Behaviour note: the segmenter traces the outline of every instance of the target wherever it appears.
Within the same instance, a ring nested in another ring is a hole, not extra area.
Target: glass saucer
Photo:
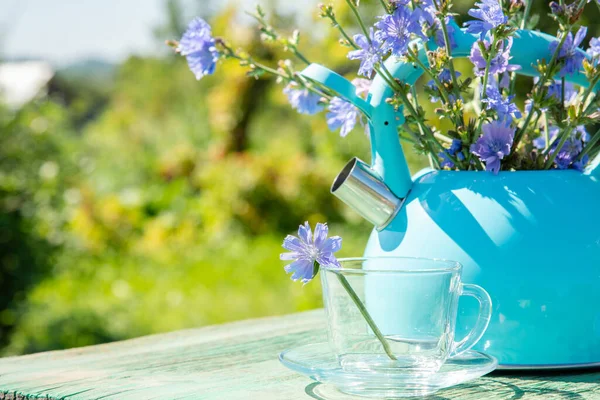
[[[494,370],[497,365],[497,359],[482,353],[471,350],[451,359],[447,360],[438,372],[420,375],[406,372],[390,373],[389,370],[384,373],[373,370],[364,370],[346,371],[341,368],[336,357],[331,351],[328,343],[315,343],[287,350],[281,353],[279,358],[283,365],[312,379],[327,385],[331,385],[340,391],[348,394],[371,397],[393,398],[430,395],[441,389],[464,383],[482,376]]]

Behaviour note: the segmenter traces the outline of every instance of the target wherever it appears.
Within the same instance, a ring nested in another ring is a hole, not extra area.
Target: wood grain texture
[[[249,399],[288,400],[318,398],[313,392],[315,386],[314,382],[283,367],[276,357],[285,348],[325,340],[325,321],[322,309],[309,312],[280,317],[259,319],[147,337],[105,345],[25,356],[0,359],[0,399],[67,399],[72,400],[113,399],[175,399],[244,400]],[[554,374],[545,376],[493,374],[465,385],[442,391],[431,399],[487,399],[491,400],[502,399],[600,399],[600,370],[582,373]]]

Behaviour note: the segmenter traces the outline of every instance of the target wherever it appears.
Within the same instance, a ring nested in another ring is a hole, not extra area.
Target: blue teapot
[[[304,77],[327,87],[362,111],[369,119],[373,162],[369,165],[355,158],[348,163],[333,183],[331,192],[375,225],[364,253],[368,257],[400,256],[449,259],[459,261],[463,266],[463,281],[483,286],[493,298],[493,315],[488,330],[475,348],[495,356],[503,368],[528,369],[600,366],[600,175],[600,159],[594,160],[584,173],[572,170],[524,171],[492,173],[480,171],[447,171],[426,169],[411,177],[399,140],[397,128],[405,122],[402,110],[397,111],[385,101],[393,92],[381,77],[376,76],[366,101],[356,95],[355,87],[343,77],[314,63],[301,73]],[[511,62],[522,67],[518,72],[532,77],[538,74],[533,66],[538,60],[552,58],[548,46],[555,38],[539,32],[520,30],[513,44]],[[417,66],[390,58],[385,65],[395,78],[412,85],[424,72]],[[460,303],[456,335],[469,331],[478,312],[474,304]],[[454,57],[466,57],[477,38],[456,27]],[[583,74],[576,74],[568,79],[579,86],[589,86]],[[427,63],[425,50],[420,45],[419,57]],[[394,292],[382,294],[394,302]],[[370,284],[369,291],[377,291],[377,284]]]

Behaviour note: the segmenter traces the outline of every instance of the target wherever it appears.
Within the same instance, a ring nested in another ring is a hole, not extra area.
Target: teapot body
[[[552,170],[491,173],[470,171],[427,171],[416,175],[412,189],[394,220],[382,231],[374,230],[366,247],[365,257],[392,256],[438,258],[459,261],[463,266],[463,282],[481,285],[490,293],[493,303],[493,316],[487,332],[475,348],[497,357],[501,366],[508,368],[554,368],[600,364],[600,183],[594,177],[572,170]],[[477,313],[477,305],[466,302],[460,304],[457,325],[458,339],[471,328]],[[378,297],[390,295],[387,301],[394,302],[394,293],[379,293]],[[378,290],[375,282],[369,289],[375,294]]]

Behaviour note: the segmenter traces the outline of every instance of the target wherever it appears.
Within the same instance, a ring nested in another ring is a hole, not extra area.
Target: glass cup
[[[449,357],[453,357],[468,350],[476,344],[485,332],[491,317],[491,300],[487,292],[479,286],[461,283],[462,266],[458,262],[412,258],[390,257],[340,259],[341,268],[322,266],[321,277],[325,307],[329,329],[329,341],[342,367],[347,370],[352,369],[424,374],[437,372]],[[474,327],[466,337],[457,342],[454,337],[459,296],[475,297],[479,303],[479,315]]]

